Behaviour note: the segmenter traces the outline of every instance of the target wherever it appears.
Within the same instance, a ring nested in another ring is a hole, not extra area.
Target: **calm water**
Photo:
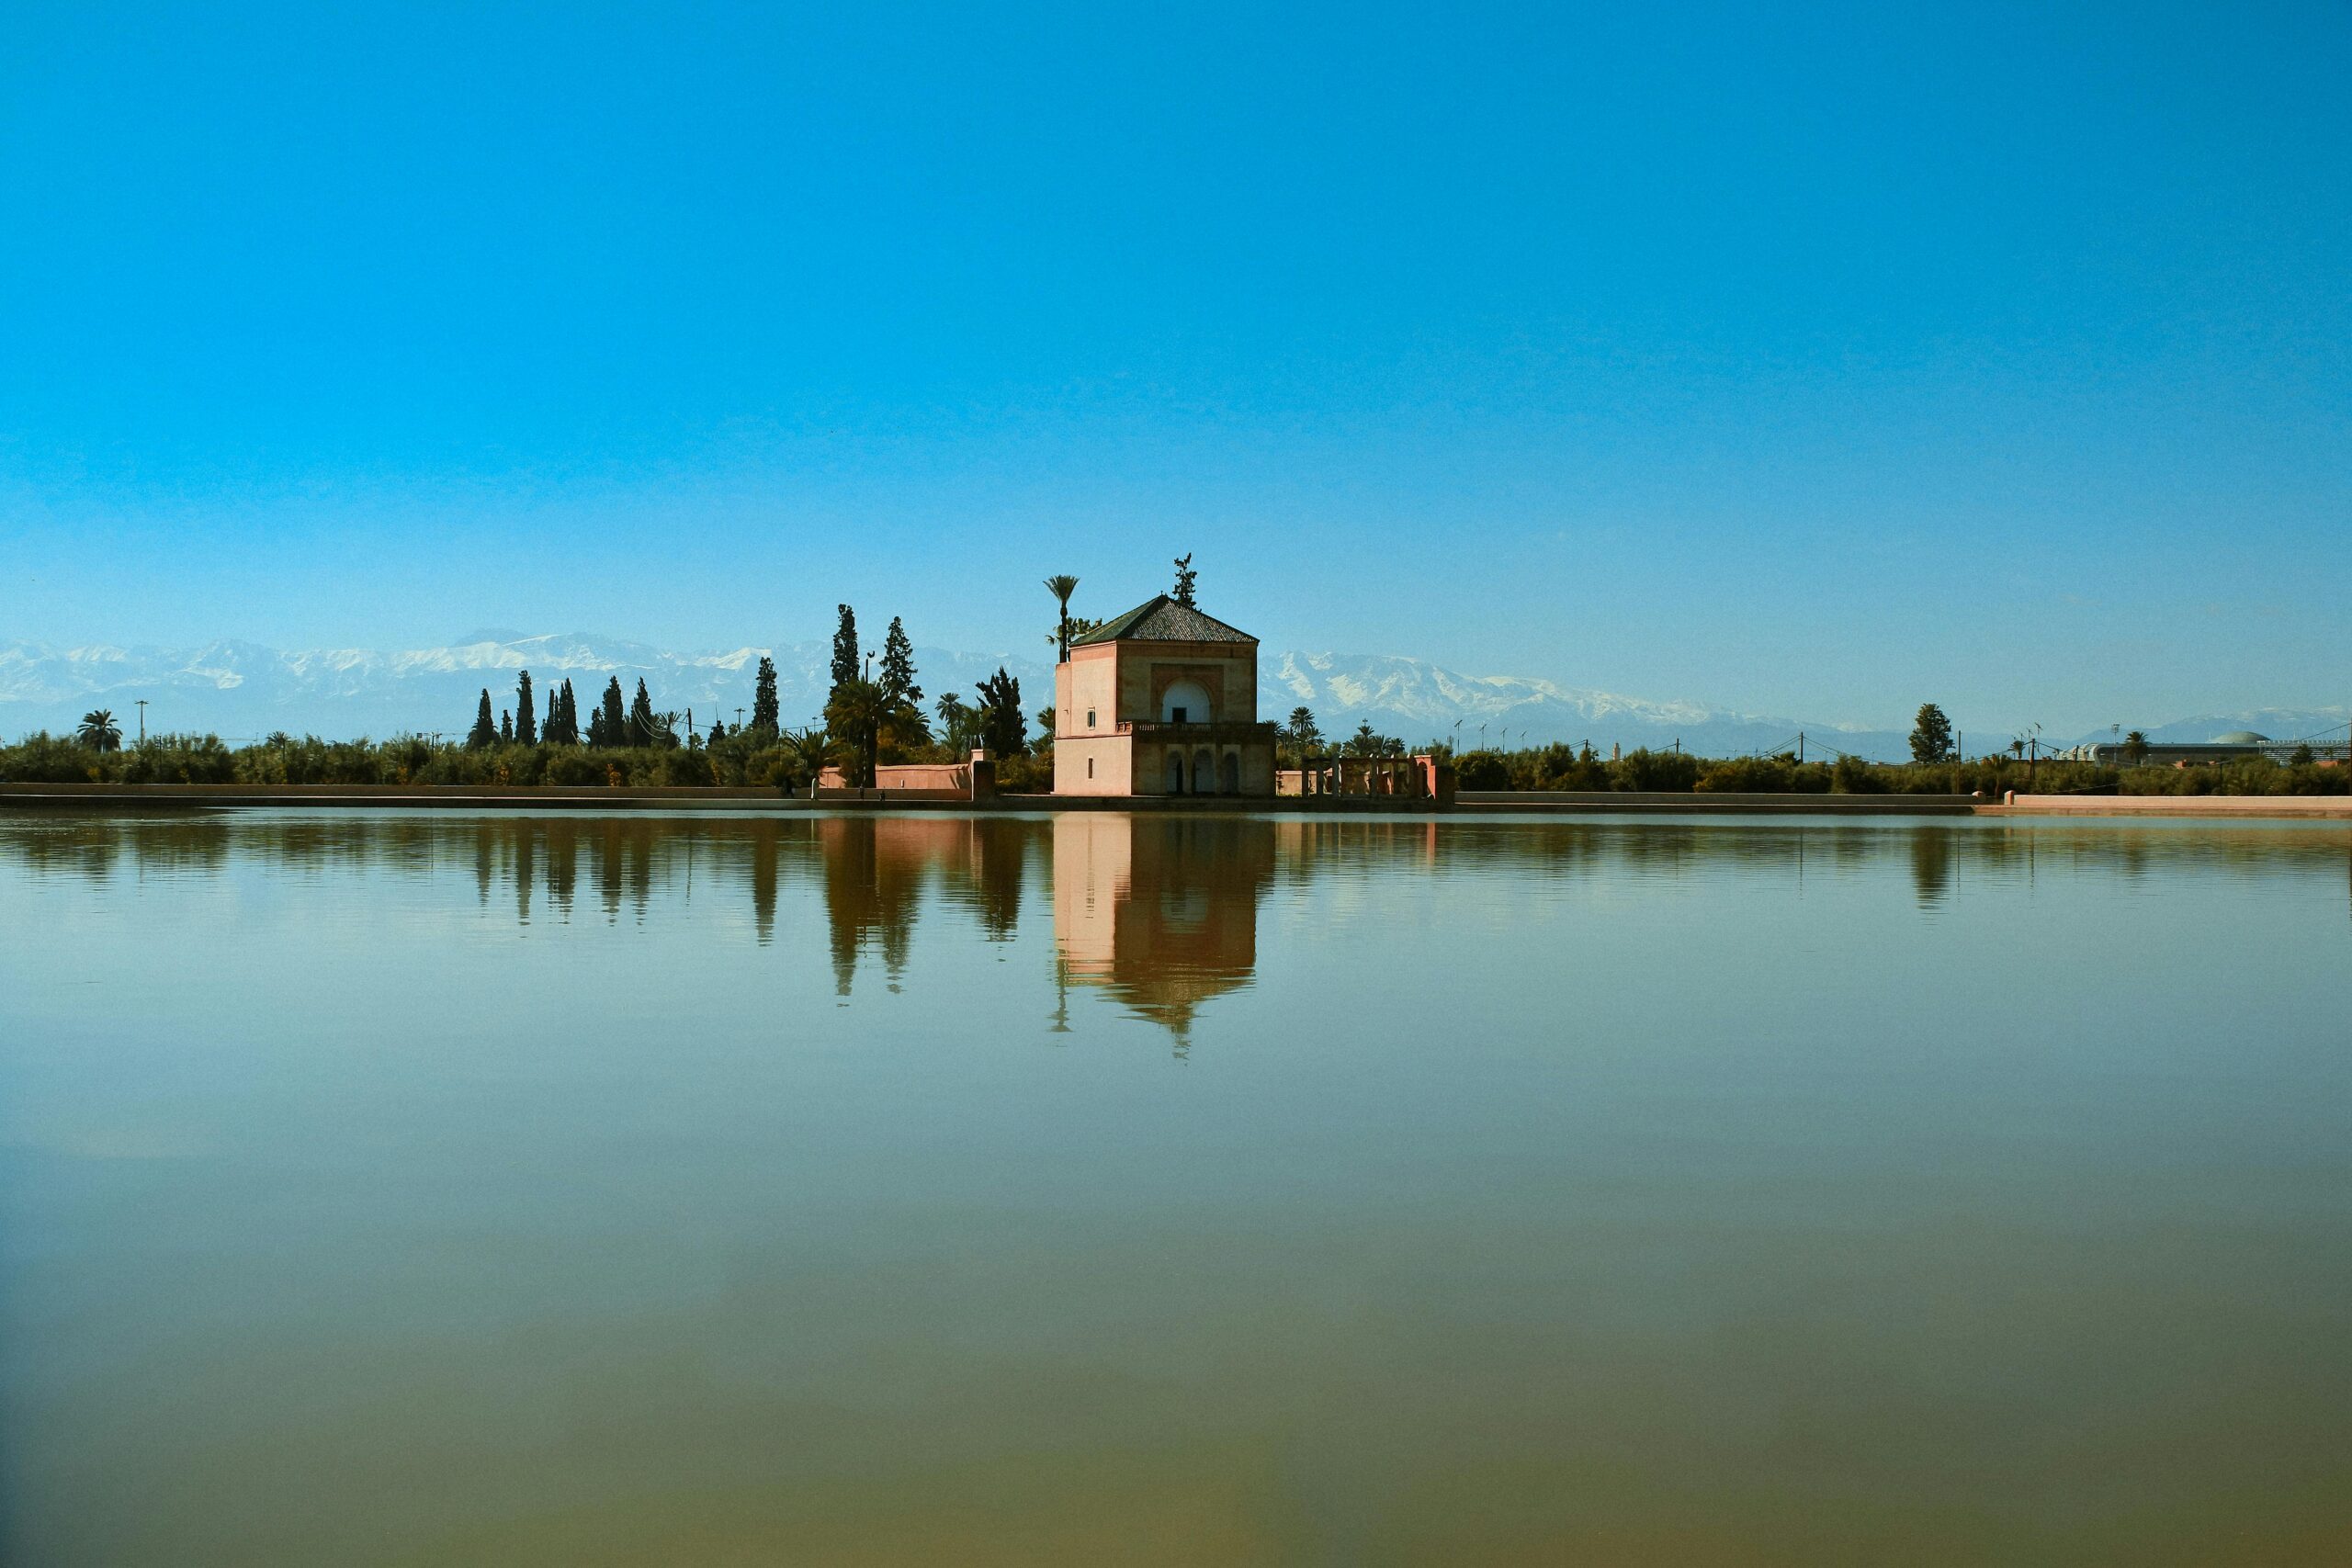
[[[1227,1563],[2346,1563],[2352,1548],[2352,838],[2344,828],[1981,823],[1316,822],[1164,818],[671,819],[293,815],[132,818],[0,816],[0,1552],[9,1564]]]

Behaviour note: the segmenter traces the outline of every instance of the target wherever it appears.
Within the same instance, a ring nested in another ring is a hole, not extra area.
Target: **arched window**
[[[1219,785],[1221,793],[1227,795],[1237,795],[1240,793],[1240,773],[1238,753],[1227,750],[1221,759],[1219,773]]]
[[[1188,680],[1180,680],[1171,683],[1162,694],[1159,716],[1161,722],[1200,724],[1213,722],[1210,698],[1205,690],[1197,682]]]
[[[1182,753],[1179,750],[1171,750],[1167,756],[1165,765],[1165,793],[1171,795],[1181,795],[1184,793],[1184,761]]]

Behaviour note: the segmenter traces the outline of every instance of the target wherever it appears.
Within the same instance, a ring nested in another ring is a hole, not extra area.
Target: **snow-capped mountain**
[[[759,658],[775,658],[786,725],[813,720],[829,682],[830,642],[813,641],[688,654],[585,633],[529,636],[487,629],[442,647],[388,651],[352,649],[284,651],[227,639],[190,649],[0,643],[0,735],[70,730],[87,709],[107,705],[131,729],[138,698],[147,698],[150,731],[209,731],[238,740],[278,731],[342,736],[464,732],[485,686],[497,708],[511,707],[517,673],[527,668],[541,696],[568,677],[584,705],[615,676],[629,693],[642,677],[659,707],[693,711],[699,724],[748,707]],[[1279,651],[1261,657],[1261,716],[1281,720],[1295,706],[1310,707],[1325,735],[1344,736],[1363,723],[1412,742],[1448,739],[1462,746],[1589,741],[1598,748],[1674,745],[1716,756],[1780,747],[1805,729],[1815,746],[1892,759],[1905,751],[1900,733],[1720,710],[1691,702],[1654,702],[1523,677],[1465,675],[1407,657]],[[917,649],[918,675],[930,701],[950,690],[964,694],[1001,665],[1020,680],[1031,711],[1051,703],[1051,666],[1016,655]]]
[[[137,699],[149,699],[145,723],[151,731],[210,731],[243,740],[278,730],[341,737],[465,731],[471,722],[480,691],[489,688],[494,706],[511,708],[520,671],[530,670],[539,697],[569,678],[584,710],[613,677],[630,694],[641,677],[661,708],[695,711],[697,725],[749,708],[758,660],[767,655],[777,664],[780,705],[788,727],[814,719],[829,684],[829,641],[686,654],[625,640],[578,634],[525,637],[488,631],[444,647],[386,652],[368,649],[279,650],[228,640],[192,649],[98,647],[62,649],[24,642],[0,643],[0,734],[70,729],[91,706],[110,706],[130,730]],[[916,662],[928,698],[950,689],[964,693],[1002,663],[1030,691],[1050,694],[1050,670],[1021,658],[917,649]]]
[[[1360,722],[1410,741],[1448,739],[1459,747],[1590,742],[1605,753],[1612,746],[1664,748],[1679,741],[1684,750],[1713,755],[1734,755],[1792,745],[1801,730],[1820,746],[1887,759],[1908,754],[1905,736],[1842,725],[1719,710],[1690,701],[1657,702],[1524,677],[1464,675],[1406,657],[1285,652],[1265,655],[1261,663],[1261,716],[1281,719],[1294,705],[1310,707],[1326,735],[1351,733]]]

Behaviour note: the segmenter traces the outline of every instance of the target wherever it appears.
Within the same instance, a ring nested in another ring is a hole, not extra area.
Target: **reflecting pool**
[[[2352,830],[2343,827],[1932,820],[613,816],[0,814],[0,1560],[12,1564],[1262,1563],[2345,1563],[2352,1537]]]

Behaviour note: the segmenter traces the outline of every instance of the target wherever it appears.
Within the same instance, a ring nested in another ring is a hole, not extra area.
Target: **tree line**
[[[214,735],[151,734],[142,745],[107,744],[40,731],[0,748],[0,783],[646,786],[804,790],[830,759],[795,747],[789,735],[762,744],[746,726],[707,744],[604,749],[545,744],[513,746],[477,750],[413,735],[378,742],[278,735],[234,748]],[[1727,758],[1639,750],[1616,757],[1597,754],[1589,745],[1452,752],[1441,744],[1430,749],[1451,760],[1464,790],[1497,790],[1981,795],[1994,800],[2008,790],[2135,795],[2340,795],[2352,792],[2352,768],[2254,757],[2184,769],[2041,760],[2036,766],[2004,751],[1971,760],[1886,764],[1849,757],[1800,762],[1791,754]],[[1009,793],[1049,790],[1046,759],[1000,754],[1000,781]],[[1389,755],[1388,750],[1359,751],[1352,737],[1340,748],[1350,755]]]
[[[827,694],[817,724],[796,731],[783,725],[778,674],[773,657],[762,656],[753,675],[749,716],[731,730],[721,716],[697,728],[692,711],[657,709],[644,677],[626,700],[618,676],[612,677],[582,726],[572,682],[567,677],[548,694],[542,714],[529,671],[519,671],[512,705],[501,709],[484,686],[462,747],[469,752],[578,747],[592,750],[701,750],[721,759],[778,754],[767,771],[812,781],[828,766],[839,766],[851,784],[870,784],[877,768],[889,763],[958,761],[980,746],[1014,763],[1032,755],[1019,681],[1002,667],[975,685],[973,699],[943,693],[926,714],[913,649],[901,617],[892,617],[878,651],[863,648],[853,605],[841,604],[832,642]],[[1050,709],[1038,716],[1047,730],[1040,744],[1050,746]]]

